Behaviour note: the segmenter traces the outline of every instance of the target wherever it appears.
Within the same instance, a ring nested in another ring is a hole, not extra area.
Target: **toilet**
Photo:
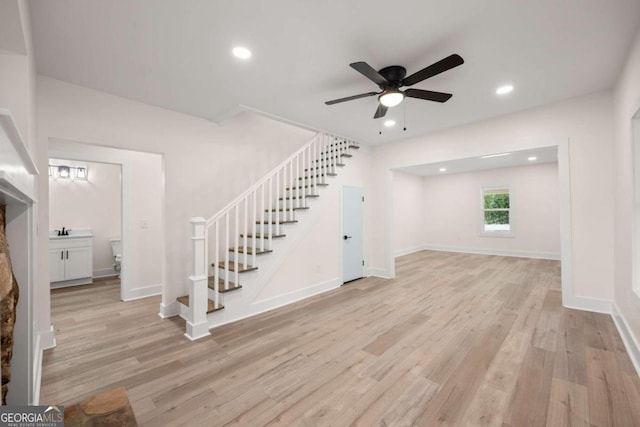
[[[115,263],[114,263],[113,267],[116,272],[120,272],[121,270],[121,239],[119,238],[113,238],[111,239],[110,239],[112,251],[112,254],[114,258]]]

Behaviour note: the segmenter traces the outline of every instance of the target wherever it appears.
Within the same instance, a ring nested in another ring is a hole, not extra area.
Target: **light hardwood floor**
[[[58,346],[45,352],[41,404],[72,404],[94,393],[124,385],[139,423],[146,426],[291,425],[371,426],[375,425],[458,426],[490,425],[518,427],[531,425],[640,426],[640,383],[610,316],[561,308],[559,263],[555,261],[425,251],[397,259],[397,280],[365,279],[287,307],[213,330],[213,336],[193,343],[184,338],[184,321],[177,318],[164,321],[157,316],[159,297],[123,303],[118,301],[119,286],[107,283],[52,292],[52,311]]]

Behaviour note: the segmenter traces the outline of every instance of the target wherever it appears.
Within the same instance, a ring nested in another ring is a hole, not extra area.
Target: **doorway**
[[[130,278],[129,269],[121,267],[131,263],[124,261],[128,256],[122,249],[129,237],[125,231],[127,220],[124,211],[130,211],[129,202],[123,197],[129,174],[125,172],[126,162],[104,161],[90,156],[67,153],[59,153],[51,152],[49,160],[49,200],[50,209],[49,218],[50,240],[50,280],[52,289],[88,284],[97,279],[110,278],[109,283],[118,284],[120,299],[125,299]],[[58,256],[60,246],[65,244],[71,247],[62,251],[62,257]],[[67,233],[67,237],[56,237],[61,234]]]
[[[345,283],[362,278],[364,275],[364,229],[363,225],[364,201],[364,192],[362,187],[349,187],[345,186],[343,189],[343,212],[342,217],[343,231],[342,235],[343,249],[343,283]]]

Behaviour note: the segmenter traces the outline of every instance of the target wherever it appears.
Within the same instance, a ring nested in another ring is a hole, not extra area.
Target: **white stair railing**
[[[193,258],[194,262],[189,293],[190,303],[187,322],[200,321],[206,317],[209,262],[213,269],[213,309],[220,309],[219,290],[227,290],[239,284],[239,271],[256,267],[258,252],[272,249],[272,239],[282,234],[282,222],[294,221],[294,210],[306,207],[307,195],[316,193],[318,185],[325,184],[326,175],[335,173],[343,154],[348,154],[351,146],[357,145],[352,141],[326,134],[320,133],[217,213],[206,221],[201,218],[192,219]],[[213,249],[213,260],[209,259],[208,253],[210,243]]]

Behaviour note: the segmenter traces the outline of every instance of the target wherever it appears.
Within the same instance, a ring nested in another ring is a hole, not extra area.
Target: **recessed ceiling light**
[[[498,157],[510,155],[512,153],[499,153],[497,154],[488,155],[482,156],[480,157],[484,159],[489,158]]]
[[[442,167],[438,169],[440,170],[438,171],[442,172],[446,172],[448,170],[444,167]]]
[[[536,161],[537,159],[537,157],[535,156],[530,156],[529,158],[528,156],[528,161]]]
[[[498,87],[496,90],[496,94],[500,95],[504,95],[508,94],[512,92],[514,88],[512,85],[505,85]]]
[[[232,49],[232,51],[233,55],[240,59],[249,59],[252,55],[251,51],[245,47],[237,46]]]
[[[384,122],[384,126],[387,127],[392,127],[396,125],[396,122],[393,120],[387,120]]]

